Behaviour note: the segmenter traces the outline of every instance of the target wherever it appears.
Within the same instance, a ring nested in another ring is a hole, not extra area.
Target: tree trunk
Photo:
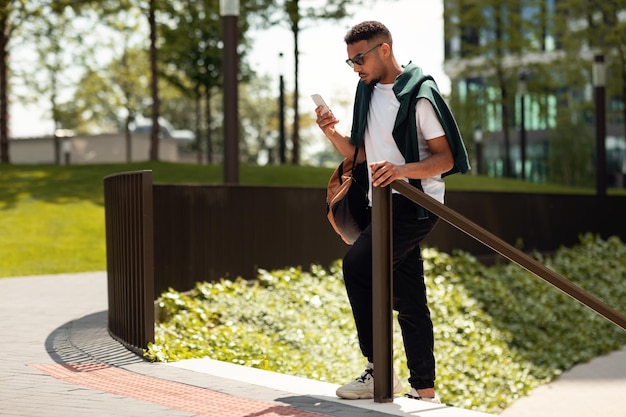
[[[620,52],[622,67],[621,65],[622,71],[621,70],[622,80],[622,98],[623,104],[622,102],[623,114],[622,112],[623,120],[624,134],[626,139],[626,48],[622,47]],[[620,168],[625,175],[626,173],[624,170],[626,170],[626,155],[624,155],[622,162],[621,160],[622,166],[618,168]]]
[[[0,163],[10,163],[8,140],[8,100],[7,81],[8,73],[7,69],[8,53],[8,41],[6,16],[5,14],[0,22]]]
[[[504,150],[504,154],[503,177],[512,177],[511,169],[510,146],[510,132],[508,93],[507,88],[505,84],[505,80],[501,79],[500,81],[501,85],[501,100],[502,124],[503,134]]]
[[[150,0],[149,7],[148,18],[150,30],[150,53],[151,75],[152,103],[152,127],[151,136],[150,159],[152,161],[159,161],[159,136],[160,128],[158,120],[159,118],[159,105],[158,78],[157,58],[156,35],[156,20],[155,16],[156,12],[155,0]]]
[[[505,73],[502,67],[505,54],[501,47],[503,40],[503,33],[505,25],[502,21],[503,17],[499,8],[496,8],[495,25],[496,23],[496,52],[498,61],[497,62],[497,75],[501,93],[501,111],[504,147],[504,156],[503,177],[511,177],[509,122],[509,107],[507,86]]]
[[[128,114],[125,123],[125,129],[126,161],[128,163],[132,162],[132,134],[130,129],[130,125],[134,120],[134,114],[133,109],[127,108]]]
[[[202,149],[201,142],[202,144],[201,123],[201,107],[202,95],[201,88],[199,85],[195,90],[194,100],[195,114],[196,124],[195,128],[196,140],[196,154],[197,164],[200,165],[202,164]]]
[[[54,156],[54,160],[56,165],[61,165],[61,141],[58,135],[58,129],[61,129],[62,127],[59,121],[58,112],[57,96],[58,88],[58,80],[57,75],[54,71],[50,71],[50,75],[51,97],[50,99],[52,112],[53,126]],[[55,55],[55,58],[59,60],[58,55]]]
[[[207,164],[213,164],[213,145],[211,124],[212,118],[212,109],[210,101],[211,97],[211,88],[207,84],[206,93],[206,98],[205,96],[206,104],[206,113],[207,135]]]
[[[294,36],[294,65],[295,69],[294,74],[294,95],[293,99],[294,103],[294,116],[292,138],[293,149],[292,150],[292,165],[299,165],[300,161],[300,149],[299,126],[299,107],[298,103],[299,99],[299,85],[298,81],[299,67],[299,15],[293,22],[292,28]],[[298,6],[296,1],[296,10],[299,10]]]

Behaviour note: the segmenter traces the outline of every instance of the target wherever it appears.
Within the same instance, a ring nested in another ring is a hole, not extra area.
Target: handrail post
[[[393,383],[392,312],[393,293],[392,288],[393,283],[392,272],[392,212],[391,187],[373,187],[372,194],[372,279],[373,327],[373,359],[375,366],[374,391],[374,401],[380,403],[393,402]]]

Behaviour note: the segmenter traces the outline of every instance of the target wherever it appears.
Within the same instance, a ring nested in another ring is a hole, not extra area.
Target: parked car
[[[190,130],[185,129],[181,130],[175,129],[171,123],[160,116],[159,121],[160,138],[170,138],[179,141],[181,145],[185,145],[193,143],[195,140],[195,134]],[[135,120],[134,125],[131,129],[133,133],[140,133],[150,135],[152,130],[152,119],[140,117]]]

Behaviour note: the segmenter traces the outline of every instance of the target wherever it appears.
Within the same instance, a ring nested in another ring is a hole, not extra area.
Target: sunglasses
[[[383,45],[383,43],[379,43],[370,49],[365,52],[357,54],[353,57],[349,59],[346,60],[346,63],[352,68],[354,68],[354,65],[363,65],[364,63],[364,59],[365,55],[366,55],[374,50],[379,47]]]

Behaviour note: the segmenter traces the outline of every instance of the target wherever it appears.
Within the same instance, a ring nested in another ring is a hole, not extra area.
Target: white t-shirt
[[[398,165],[404,165],[406,161],[398,148],[392,135],[392,131],[400,104],[392,89],[394,84],[377,84],[373,90],[370,103],[364,141],[368,164],[371,163],[385,160]],[[416,119],[419,157],[421,161],[431,155],[426,141],[446,135],[430,102],[422,98],[416,103]],[[444,203],[445,185],[441,175],[420,180],[425,193],[442,203]],[[372,201],[371,186],[368,194],[370,202]],[[369,178],[373,175],[368,165]]]

